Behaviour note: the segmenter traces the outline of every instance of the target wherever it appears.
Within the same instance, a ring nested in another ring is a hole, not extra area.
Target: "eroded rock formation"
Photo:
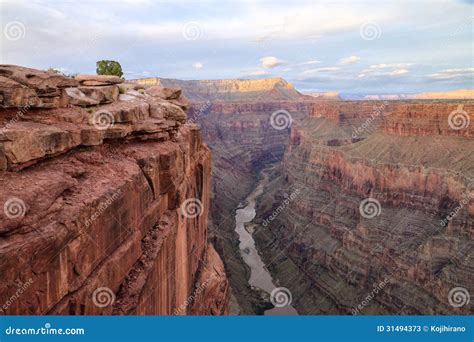
[[[124,84],[112,77],[81,76],[73,79],[47,72],[2,64],[0,84],[1,111],[0,118],[0,201],[2,208],[0,217],[0,314],[226,314],[228,309],[229,289],[222,263],[208,240],[208,215],[210,195],[211,157],[209,149],[202,142],[199,126],[185,123],[187,102],[176,90],[164,89],[159,93]],[[123,88],[119,97],[119,86]]]
[[[278,280],[292,291],[295,306],[302,314],[473,314],[473,307],[466,294],[474,293],[474,262],[472,255],[474,244],[474,142],[473,138],[474,126],[465,119],[474,112],[473,101],[434,102],[335,102],[314,104],[311,117],[295,125],[280,168],[258,202],[259,227],[255,235],[268,266]],[[454,115],[464,116],[464,127],[455,126]],[[452,290],[463,288],[461,297],[454,298]],[[291,200],[285,201],[295,191],[299,193]],[[462,305],[456,302],[464,297]]]
[[[272,126],[271,121],[272,113],[283,110],[287,112],[293,122],[300,120],[310,113],[310,103],[294,101],[285,101],[266,102],[215,102],[192,104],[189,113],[189,119],[202,125],[203,138],[212,150],[213,164],[211,214],[211,224],[210,229],[214,243],[224,262],[238,308],[237,312],[248,314],[262,313],[265,308],[269,308],[260,294],[252,290],[248,284],[250,273],[240,254],[238,235],[235,231],[235,210],[239,204],[253,189],[257,181],[257,176],[263,167],[279,162],[282,158],[285,147],[288,143],[290,127],[289,121],[285,121],[283,126]],[[282,119],[288,119],[284,113]]]
[[[267,78],[251,80],[239,80],[235,79],[221,80],[195,80],[187,81],[172,79],[157,78],[153,77],[134,81],[143,85],[161,85],[167,87],[176,87],[181,88],[186,96],[194,103],[210,101],[213,102],[229,101],[238,102],[258,102],[281,101],[303,101],[313,99],[309,96],[303,95],[296,90],[293,85],[281,78]]]

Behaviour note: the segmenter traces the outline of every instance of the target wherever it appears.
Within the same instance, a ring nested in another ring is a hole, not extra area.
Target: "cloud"
[[[261,66],[265,68],[272,68],[276,67],[280,65],[286,64],[286,62],[275,57],[270,56],[266,57],[260,58]]]
[[[412,63],[391,63],[389,64],[378,64],[369,66],[369,69],[387,69],[400,68],[410,66],[414,64]]]
[[[299,64],[297,65],[306,65],[317,64],[321,62],[318,60],[309,60],[311,61],[307,61]]]
[[[474,75],[474,68],[459,68],[455,69],[445,69],[438,72],[430,75],[429,77],[434,79],[445,80],[449,80],[466,78],[473,77]]]
[[[410,72],[408,71],[410,70],[404,69],[397,69],[395,70],[394,70],[390,72],[389,71],[389,76],[397,76],[402,75]]]
[[[340,68],[338,67],[320,67],[322,68],[318,68],[308,69],[303,71],[302,74],[307,76],[308,75],[313,75],[323,73],[329,73],[334,72],[340,70]]]
[[[367,68],[363,70],[358,76],[358,78],[375,77],[395,77],[407,74],[410,72],[408,67],[414,64],[412,63],[392,63],[388,64],[382,63],[384,64],[379,64],[371,65]]]
[[[198,70],[203,68],[204,66],[202,63],[198,62],[197,62],[193,64],[193,66],[195,69],[199,69]]]
[[[241,75],[245,77],[260,76],[267,75],[267,73],[265,70],[261,69],[251,69],[247,70],[243,70],[241,73]]]
[[[339,64],[346,65],[353,64],[359,61],[360,59],[360,57],[356,56],[349,56],[351,57],[342,58],[339,60]]]

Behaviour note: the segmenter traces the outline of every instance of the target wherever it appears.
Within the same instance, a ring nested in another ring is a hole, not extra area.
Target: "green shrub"
[[[121,77],[123,76],[122,68],[119,62],[111,60],[101,60],[96,62],[96,73],[99,75],[113,75]]]

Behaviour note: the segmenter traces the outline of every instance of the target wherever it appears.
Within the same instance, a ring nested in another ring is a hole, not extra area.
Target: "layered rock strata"
[[[469,297],[474,291],[474,263],[472,257],[474,242],[474,144],[472,123],[460,128],[453,124],[453,115],[472,115],[474,108],[472,101],[443,102],[372,102],[333,102],[315,104],[311,117],[293,126],[290,139],[281,166],[259,200],[257,210],[260,225],[255,235],[265,261],[275,277],[292,292],[295,306],[300,313],[311,314],[473,314],[473,307]]]
[[[184,99],[173,90],[162,89],[159,96],[128,87],[122,98],[108,100],[97,105],[73,106],[74,100],[64,89],[94,88],[91,93],[84,94],[94,100],[92,94],[104,87],[118,87],[120,80],[103,78],[99,80],[81,76],[75,80],[46,72],[13,66],[1,66],[15,75],[27,73],[35,83],[21,83],[21,87],[9,88],[10,81],[19,82],[23,79],[16,76],[0,82],[3,95],[0,137],[0,199],[3,209],[0,214],[0,314],[226,314],[228,309],[229,289],[222,263],[208,240],[208,215],[210,195],[211,156],[208,147],[202,143],[199,126],[191,124],[185,125],[186,115],[180,106],[186,106]],[[62,94],[64,102],[49,101],[46,111],[42,95],[45,88],[49,94]]]
[[[256,183],[258,174],[263,167],[280,161],[289,138],[290,125],[288,120],[288,126],[272,126],[271,117],[273,112],[285,110],[291,117],[292,123],[300,120],[309,113],[310,106],[295,102],[280,101],[274,102],[255,103],[251,102],[245,103],[228,102],[222,103],[192,104],[188,116],[190,120],[197,122],[202,126],[203,138],[212,150],[213,160],[211,215],[211,222],[210,231],[217,250],[223,259],[238,309],[233,313],[251,314],[260,313],[269,308],[268,304],[262,299],[262,295],[249,287],[250,271],[243,260],[240,253],[238,236],[235,230],[235,210],[253,189]]]
[[[149,86],[160,85],[166,87],[174,87],[181,88],[186,96],[194,103],[210,101],[213,102],[259,102],[282,101],[297,101],[313,100],[310,96],[303,95],[296,90],[292,84],[281,78],[269,78],[250,80],[238,79],[216,80],[190,80],[190,81],[152,77],[132,81],[145,86]]]

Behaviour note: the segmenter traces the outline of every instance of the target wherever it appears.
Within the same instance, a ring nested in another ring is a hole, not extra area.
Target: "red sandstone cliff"
[[[222,263],[209,242],[207,230],[210,193],[211,157],[209,149],[202,143],[199,127],[185,124],[186,116],[182,109],[187,106],[178,89],[151,88],[146,91],[113,78],[83,77],[76,80],[33,69],[2,65],[0,84],[0,171],[0,199],[3,209],[0,214],[0,314],[226,314],[228,309],[229,289]],[[125,94],[119,94],[119,87],[125,87]]]

